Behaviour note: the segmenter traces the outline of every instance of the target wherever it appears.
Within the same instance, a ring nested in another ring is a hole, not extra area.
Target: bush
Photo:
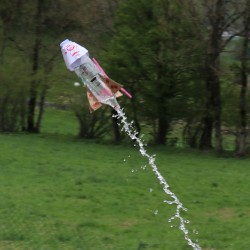
[[[0,132],[13,132],[18,131],[24,128],[25,124],[26,116],[28,87],[28,83],[27,74],[25,74],[25,67],[21,64],[17,62],[13,62],[9,64],[5,64],[0,67]]]
[[[79,137],[81,138],[94,139],[103,137],[108,131],[111,126],[111,122],[110,124],[111,119],[110,115],[111,113],[107,107],[101,107],[102,110],[98,110],[94,112],[90,113],[88,101],[86,95],[86,90],[78,87],[77,92],[74,96],[74,98],[71,98],[71,107],[73,110],[75,115],[78,120],[79,124]]]

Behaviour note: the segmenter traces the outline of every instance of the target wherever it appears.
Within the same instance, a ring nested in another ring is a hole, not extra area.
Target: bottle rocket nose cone
[[[68,39],[66,39],[60,43],[61,48],[67,43],[71,41]]]

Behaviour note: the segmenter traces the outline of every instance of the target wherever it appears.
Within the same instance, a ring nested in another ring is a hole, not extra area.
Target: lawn
[[[46,115],[42,135],[14,134],[0,134],[0,191],[0,249],[45,250],[145,250],[179,250],[190,249],[175,222],[169,223],[168,219],[175,213],[174,205],[168,205],[162,201],[167,198],[149,166],[144,169],[146,162],[132,144],[119,146],[99,144],[89,141],[81,141],[74,136],[77,132],[77,124],[72,115],[65,111],[50,110]],[[219,158],[207,153],[199,153],[185,149],[178,149],[163,147],[149,148],[150,153],[156,153],[156,163],[160,172],[167,180],[170,186],[188,210],[183,216],[190,221],[188,227],[190,236],[195,242],[196,238],[203,249],[224,250],[250,250],[249,232],[250,228],[250,159]]]

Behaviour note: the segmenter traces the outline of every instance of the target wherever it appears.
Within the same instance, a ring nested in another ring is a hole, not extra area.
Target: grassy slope
[[[74,138],[77,128],[74,118],[64,111],[51,111],[46,112],[47,125],[43,129],[44,133],[40,135],[0,135],[0,187],[1,191],[0,206],[0,249],[48,249],[127,250],[167,250],[190,249],[185,242],[181,233],[176,227],[171,228],[167,221],[174,213],[174,208],[162,202],[166,197],[149,167],[144,170],[140,168],[146,164],[133,146],[115,146],[95,144],[87,141],[83,142]],[[203,249],[248,250],[250,245],[249,233],[250,225],[250,177],[250,166],[248,158],[244,160],[225,158],[218,158],[208,155],[199,155],[194,152],[182,151],[164,148],[155,148],[149,150],[157,153],[157,164],[160,171],[166,178],[174,192],[189,210],[184,216],[191,221],[189,226],[191,239],[198,239]],[[192,232],[193,229],[199,230],[198,236]],[[158,209],[158,215],[153,214]]]

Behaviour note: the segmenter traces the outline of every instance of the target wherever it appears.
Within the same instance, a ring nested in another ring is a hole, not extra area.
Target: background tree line
[[[88,48],[91,54],[98,58],[110,77],[124,84],[134,97],[130,100],[119,99],[128,116],[133,119],[138,130],[145,130],[152,135],[151,142],[164,145],[169,142],[172,133],[178,129],[188,146],[205,150],[215,148],[218,153],[223,151],[223,140],[225,132],[234,134],[236,139],[235,146],[237,154],[244,155],[247,151],[247,140],[249,117],[247,111],[249,107],[248,95],[250,7],[250,0],[213,0],[209,1],[183,0],[137,0],[119,0],[94,1],[76,0],[72,1],[64,0],[53,1],[49,0],[26,1],[18,0],[8,1],[2,0],[0,6],[0,131],[17,131],[40,132],[46,100],[61,105],[70,106],[78,118],[80,127],[79,136],[86,138],[100,137],[112,128],[113,132],[113,141],[117,143],[122,140],[115,118],[111,117],[112,111],[107,108],[90,115],[84,91],[80,91],[71,84],[77,79],[64,66],[59,47],[60,42],[66,38],[73,40]]]

